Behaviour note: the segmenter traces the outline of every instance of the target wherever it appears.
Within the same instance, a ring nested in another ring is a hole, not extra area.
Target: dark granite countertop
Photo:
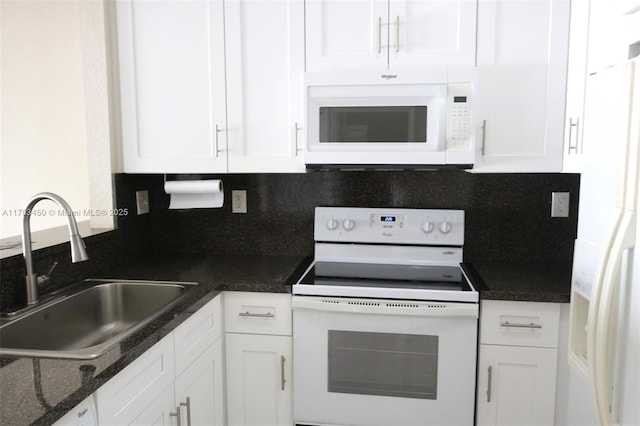
[[[108,278],[196,282],[200,284],[179,304],[130,337],[95,360],[82,360],[42,359],[23,357],[0,357],[0,425],[52,424],[174,329],[223,290],[290,293],[293,279],[300,276],[311,259],[300,256],[173,255],[140,259],[116,270],[108,276],[86,278]],[[566,263],[519,263],[477,262],[470,268],[485,287],[481,292],[481,299],[553,302],[569,302],[571,265]]]
[[[496,262],[474,262],[473,267],[484,284],[486,288],[480,291],[480,300],[505,300],[543,302],[568,303],[570,299],[571,276],[572,268],[571,263],[525,262],[518,263]]]
[[[304,257],[290,256],[173,255],[141,259],[114,271],[107,277],[86,277],[197,282],[201,284],[195,288],[176,306],[95,360],[73,360],[20,357],[0,357],[0,422],[3,426],[32,424],[43,425],[52,424],[169,333],[223,290],[291,293],[291,279],[300,275],[308,262]]]

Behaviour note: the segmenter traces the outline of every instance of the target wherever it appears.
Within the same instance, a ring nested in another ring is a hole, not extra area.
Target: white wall
[[[73,209],[82,212],[112,206],[108,106],[102,1],[54,0],[1,0],[0,8],[0,238],[21,234],[21,218],[19,212],[34,193],[46,191],[57,193],[65,199]],[[44,216],[31,218],[32,231],[66,224],[64,217],[49,214],[50,209],[58,210],[51,202],[41,202],[36,206],[43,209]],[[95,222],[95,227],[112,227],[112,217]],[[82,215],[77,220],[84,220],[90,217]]]

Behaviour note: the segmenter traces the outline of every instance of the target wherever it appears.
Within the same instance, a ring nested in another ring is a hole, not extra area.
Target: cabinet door
[[[169,334],[96,391],[96,400],[99,424],[106,425],[153,424],[164,424],[144,421],[137,421],[144,412],[144,419],[163,419],[171,409],[173,405],[173,385],[175,378],[175,363],[173,334]],[[159,406],[157,402],[158,398],[166,399],[166,395],[161,396],[168,387],[171,391],[168,405],[161,405],[162,409],[153,414],[153,409],[146,409],[149,405]]]
[[[175,380],[175,405],[180,407],[182,424],[197,425],[220,426],[225,424],[224,415],[223,376],[222,357],[222,339],[220,338],[211,345],[189,368]]]
[[[219,130],[226,129],[225,103],[223,0],[164,1],[123,0],[115,2],[117,23],[123,155],[124,173],[198,173],[226,171],[225,134]]]
[[[228,160],[229,172],[304,172],[302,131],[303,113],[304,31],[304,4],[298,0],[268,0],[264,1],[244,0],[225,2],[228,126],[226,132],[228,143]]]
[[[440,0],[390,0],[389,19],[389,69],[417,67],[451,67],[466,66],[473,67],[475,63],[476,31],[476,17],[477,1],[463,0],[444,1]]]
[[[291,425],[293,421],[292,406],[292,376],[291,337],[226,333],[227,408],[229,424],[237,426],[260,425],[270,426],[283,425]]]
[[[176,417],[179,409],[174,404],[174,395],[173,386],[169,386],[156,398],[148,405],[138,413],[132,421],[125,423],[114,423],[112,424],[125,425],[166,426],[171,426],[176,424]],[[108,425],[113,423],[107,423]]]
[[[550,425],[554,423],[557,356],[557,349],[491,345],[480,345],[478,366],[477,425],[505,426],[518,425]]]
[[[478,120],[482,125],[477,134],[479,152],[474,169],[478,171],[499,172],[560,172],[562,165],[562,154],[570,3],[563,0],[527,0],[515,2],[508,0],[481,0],[478,4],[478,45],[477,49],[478,77],[476,104]]]
[[[584,105],[587,70],[587,58],[590,4],[589,0],[571,2],[570,37],[567,78],[565,125],[564,136],[563,171],[577,173],[581,172],[581,162],[584,114]]]
[[[345,69],[387,69],[389,44],[388,0],[305,0],[306,71],[340,70]]]

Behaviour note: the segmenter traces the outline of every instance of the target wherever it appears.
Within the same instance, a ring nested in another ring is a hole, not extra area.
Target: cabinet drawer
[[[222,297],[218,295],[195,313],[174,331],[175,339],[176,373],[178,376],[191,364],[210,346],[222,335],[222,312],[221,301]]]
[[[291,317],[291,294],[271,293],[236,292],[225,292],[225,332],[237,333],[265,334],[280,335],[291,335],[292,324]]]
[[[501,301],[490,301],[481,302],[480,325],[480,343],[485,344],[507,345],[541,347],[557,348],[558,343],[560,304],[556,303]]]

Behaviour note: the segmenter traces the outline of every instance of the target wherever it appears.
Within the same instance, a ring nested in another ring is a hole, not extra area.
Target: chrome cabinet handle
[[[283,356],[281,356],[281,390],[284,391],[285,389],[285,385],[286,381],[285,376],[285,357]]]
[[[574,123],[573,117],[569,119],[569,139],[568,154],[571,154],[573,150],[573,152],[578,153],[578,134],[579,118],[576,118]],[[575,145],[573,144],[574,138],[574,131],[573,133],[574,127],[576,130]]]
[[[177,426],[181,426],[181,421],[180,410],[180,406],[176,407],[176,412],[171,412],[169,413],[170,417],[176,417],[177,420],[176,421]]]
[[[181,402],[180,405],[186,407],[187,411],[187,426],[191,426],[191,414],[190,397],[186,397],[186,402]]]
[[[297,156],[297,154],[300,150],[298,144],[298,133],[301,129],[298,124],[298,122],[294,122],[294,156]]]
[[[399,50],[400,31],[400,17],[398,16],[396,16],[396,50],[395,48],[396,53],[398,53],[400,49]]]
[[[380,16],[378,19],[378,49],[377,53],[380,54],[381,52],[382,35],[381,31],[382,23],[382,19]]]
[[[487,395],[487,403],[489,403],[491,402],[492,380],[492,366],[489,366],[487,370],[488,376]]]
[[[501,327],[523,328],[540,329],[542,328],[542,325],[533,323],[524,324],[522,323],[512,323],[508,321],[506,321],[500,323]]]
[[[484,156],[486,152],[485,148],[486,138],[486,120],[483,120],[482,125],[482,132],[481,151],[481,155]]]
[[[219,137],[218,135],[220,131],[218,124],[215,124],[215,128],[214,147],[214,154],[215,158],[218,158],[219,148]]]
[[[248,312],[240,312],[239,315],[241,317],[247,317],[266,318],[274,318],[274,314],[268,312],[263,314],[264,313],[253,313],[246,311]]]

